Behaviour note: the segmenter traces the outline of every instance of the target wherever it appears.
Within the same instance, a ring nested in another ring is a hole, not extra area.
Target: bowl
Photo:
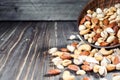
[[[80,15],[79,15],[77,23],[78,23],[78,28],[83,17],[87,14],[87,10],[90,10],[95,11],[97,7],[98,8],[102,8],[100,9],[108,8],[115,5],[116,4],[120,3],[120,0],[92,0],[89,2],[88,3],[83,9],[80,13]],[[115,48],[120,47],[120,43],[115,45],[109,46],[111,45],[107,46],[100,46],[93,44],[95,43],[89,43],[85,38],[84,40],[84,36],[79,34],[81,39],[83,39],[81,40],[88,44],[92,46],[92,47],[99,48],[109,48],[107,49],[111,48]]]

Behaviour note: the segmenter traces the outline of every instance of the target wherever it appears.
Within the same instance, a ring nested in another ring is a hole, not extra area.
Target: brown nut
[[[86,21],[85,17],[81,19],[80,24],[81,25]]]
[[[89,77],[85,77],[81,80],[91,80]]]
[[[79,42],[75,42],[71,43],[72,46],[77,47],[78,43]]]
[[[64,60],[67,59],[71,59],[72,58],[70,54],[71,53],[64,52],[63,53],[60,57],[60,58]]]
[[[82,70],[87,71],[92,71],[94,69],[89,65],[83,65],[81,66]]]
[[[76,65],[72,64],[67,67],[67,68],[71,70],[76,71],[80,70],[80,68]]]
[[[86,55],[86,56],[90,55],[90,52],[88,51],[83,51],[79,54],[82,55]]]
[[[90,17],[86,15],[85,18],[86,20],[90,21],[92,19]]]
[[[107,46],[110,44],[106,42],[102,42],[101,41],[100,46],[104,46],[102,47]]]
[[[61,70],[57,69],[52,69],[48,71],[47,74],[52,75],[56,75],[61,73]]]
[[[66,48],[61,48],[60,50],[63,52],[67,52],[70,51]]]
[[[115,56],[112,62],[112,63],[116,65],[116,64],[120,63],[120,57],[119,56]]]
[[[109,23],[109,20],[108,19],[104,19],[103,22],[103,23],[106,27]]]
[[[115,38],[111,44],[110,45],[112,46],[118,44],[119,44],[119,42],[118,38]]]
[[[112,28],[118,25],[117,24],[116,22],[115,22],[113,22],[111,23],[107,26]]]
[[[113,64],[109,64],[106,66],[107,70],[108,71],[112,71],[116,69],[116,66]]]
[[[98,24],[99,22],[100,21],[96,18],[92,18],[91,20],[92,24]]]
[[[98,33],[93,37],[93,41],[97,41],[100,36],[101,36],[100,33]]]
[[[114,26],[113,29],[115,33],[116,35],[119,29],[119,27],[118,26]]]

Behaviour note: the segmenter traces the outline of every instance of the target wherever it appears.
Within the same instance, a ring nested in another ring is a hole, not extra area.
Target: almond
[[[115,65],[119,63],[120,63],[120,57],[119,56],[115,56],[113,60],[113,64],[115,64]]]
[[[101,41],[100,46],[104,46],[102,47],[107,46],[110,44],[106,42],[102,42]]]
[[[94,69],[89,65],[83,65],[81,66],[82,70],[87,71],[92,71]]]
[[[117,39],[116,37],[110,45],[113,46],[119,43],[118,37]]]
[[[86,21],[85,17],[81,19],[80,24],[81,25]]]
[[[100,21],[96,18],[92,18],[91,20],[92,24],[98,24],[99,22]]]
[[[66,48],[61,48],[60,50],[63,52],[68,52],[68,49]]]
[[[56,75],[61,73],[61,70],[57,69],[53,69],[49,70],[47,74],[52,75]]]
[[[78,71],[80,68],[76,65],[72,64],[68,66],[68,69],[75,71]]]
[[[92,19],[90,17],[86,15],[85,18],[86,20],[90,21]]]
[[[112,28],[118,25],[117,24],[116,22],[115,22],[113,22],[111,23],[107,26]]]
[[[72,46],[77,47],[78,43],[79,42],[75,42],[71,43]]]
[[[109,20],[108,19],[104,19],[103,22],[103,23],[106,27],[109,23]]]
[[[97,41],[100,36],[101,36],[100,33],[98,33],[93,37],[93,41]]]
[[[84,51],[79,54],[81,55],[86,55],[86,56],[90,55],[90,52],[88,51]]]
[[[63,53],[60,57],[60,58],[64,60],[67,59],[71,59],[72,58],[70,54],[71,53],[64,52]]]
[[[113,29],[115,33],[116,35],[119,29],[119,27],[118,26],[114,26]]]
[[[91,80],[89,77],[85,77],[81,80]]]

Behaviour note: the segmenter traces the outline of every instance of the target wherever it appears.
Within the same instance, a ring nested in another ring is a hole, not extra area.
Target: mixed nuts
[[[115,5],[109,8],[103,8],[105,9],[97,8],[96,7],[96,11],[88,10],[86,13],[86,14],[81,20],[79,24],[79,27],[80,35],[84,37],[84,39],[88,41],[88,42],[98,46],[113,46],[119,44],[120,44],[120,8],[119,6],[120,4],[115,4]]]
[[[75,80],[75,76],[72,74],[71,74],[69,70],[74,71],[76,75],[85,75],[87,71],[88,72],[93,71],[91,72],[97,73],[101,76],[105,76],[109,73],[108,72],[116,70],[120,70],[120,48],[110,49],[109,50],[104,48],[99,49],[93,48],[89,45],[85,43],[72,42],[72,43],[63,48],[58,49],[58,48],[55,47],[48,50],[48,52],[52,57],[53,55],[52,61],[54,65],[55,65],[57,69],[53,69],[48,71],[47,74],[54,75],[56,75],[62,73],[64,74],[62,76],[63,80]],[[84,36],[85,39],[89,41],[88,42],[96,44],[94,45],[103,46],[108,46],[113,45],[120,44],[120,4],[116,4],[115,6],[109,8],[105,8],[103,11],[101,8],[97,8],[96,11],[94,11],[88,10],[86,15],[82,19],[79,26],[80,34],[80,35]],[[120,75],[115,75],[112,80],[120,80]],[[83,79],[81,80],[92,80],[88,77],[83,77]],[[72,35],[70,38],[72,40],[76,37]],[[100,80],[108,80],[104,78]]]

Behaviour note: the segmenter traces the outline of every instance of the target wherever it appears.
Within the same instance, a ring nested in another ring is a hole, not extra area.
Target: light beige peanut
[[[67,66],[71,64],[73,62],[70,60],[63,60],[62,63],[63,66]]]
[[[106,66],[107,70],[108,71],[112,71],[116,69],[116,66],[113,64],[109,64]]]
[[[78,75],[85,75],[87,73],[83,70],[79,70],[75,73]]]

